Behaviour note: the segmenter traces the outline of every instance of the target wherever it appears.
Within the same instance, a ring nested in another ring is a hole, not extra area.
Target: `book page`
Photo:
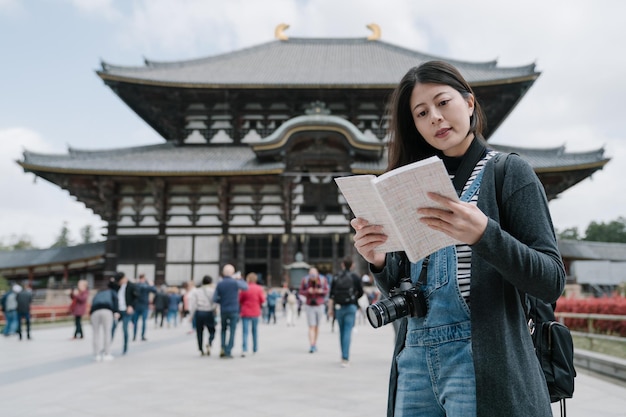
[[[388,237],[387,241],[376,249],[377,252],[384,252],[382,253],[404,250],[401,241],[397,235],[397,232],[382,201],[377,194],[373,181],[377,178],[373,175],[357,175],[351,176],[335,178],[336,183],[355,216],[366,220],[370,223],[382,226]]]
[[[427,196],[427,192],[433,192],[457,201],[459,200],[443,163],[437,156],[430,158],[392,170],[376,178],[373,182],[392,219],[401,235],[401,240],[410,262],[415,262],[444,247],[461,243],[441,232],[431,229],[420,221],[417,209],[425,207],[437,207],[442,208]]]

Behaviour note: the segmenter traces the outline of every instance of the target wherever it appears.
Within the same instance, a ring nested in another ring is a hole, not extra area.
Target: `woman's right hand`
[[[379,269],[383,269],[385,262],[385,253],[375,251],[375,249],[387,240],[387,235],[384,234],[382,226],[370,224],[367,220],[360,218],[351,219],[351,226],[355,229],[356,233],[354,237],[354,245],[356,249],[362,257],[376,268]]]

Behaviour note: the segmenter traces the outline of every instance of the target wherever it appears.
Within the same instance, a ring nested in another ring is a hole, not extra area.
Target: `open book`
[[[427,192],[433,192],[458,201],[457,195],[441,159],[435,156],[394,169],[379,176],[371,175],[359,175],[335,178],[335,180],[340,190],[356,217],[365,219],[372,224],[382,225],[388,240],[376,249],[381,252],[405,251],[410,261],[415,262],[444,247],[461,243],[441,232],[433,230],[419,220],[418,208],[431,207],[441,207],[427,196]]]

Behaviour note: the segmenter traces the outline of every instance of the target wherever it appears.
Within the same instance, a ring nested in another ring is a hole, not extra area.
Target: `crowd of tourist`
[[[355,284],[354,299],[342,305],[333,299],[342,292],[334,284],[334,276],[321,274],[313,267],[302,280],[299,287],[290,287],[287,282],[281,288],[264,286],[258,274],[249,271],[244,277],[233,265],[226,264],[216,279],[206,274],[197,284],[192,280],[178,287],[162,285],[157,287],[142,273],[133,281],[121,271],[110,277],[106,288],[90,293],[86,280],[79,280],[75,288],[69,291],[69,310],[74,325],[71,340],[85,339],[83,318],[88,316],[92,329],[92,353],[95,361],[112,361],[115,357],[111,350],[112,342],[116,335],[116,330],[121,327],[122,346],[121,355],[128,354],[129,340],[147,342],[152,321],[152,329],[175,328],[181,325],[187,326],[187,334],[196,334],[195,343],[201,356],[210,356],[214,349],[214,339],[219,335],[219,358],[232,359],[235,346],[242,357],[256,354],[260,348],[259,335],[262,325],[284,324],[288,327],[294,326],[302,314],[307,319],[310,353],[316,352],[319,325],[324,321],[331,322],[333,332],[336,318],[339,324],[339,341],[342,351],[341,364],[348,365],[350,336],[355,322],[364,322],[365,308],[376,299],[378,293],[374,288],[368,275],[360,278],[351,272]],[[4,336],[18,335],[20,341],[23,335],[31,339],[30,309],[33,298],[31,287],[15,284],[2,297],[2,309],[6,323],[2,331]],[[351,269],[351,259],[342,261],[342,271]],[[26,332],[21,331],[24,323]]]

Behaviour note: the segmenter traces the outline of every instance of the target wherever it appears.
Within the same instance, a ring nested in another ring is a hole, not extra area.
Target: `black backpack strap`
[[[506,225],[503,224],[504,220],[503,210],[502,193],[504,179],[505,173],[505,167],[507,159],[510,154],[508,153],[499,153],[494,156],[494,180],[495,184],[496,200],[498,208],[501,227],[506,228]]]

